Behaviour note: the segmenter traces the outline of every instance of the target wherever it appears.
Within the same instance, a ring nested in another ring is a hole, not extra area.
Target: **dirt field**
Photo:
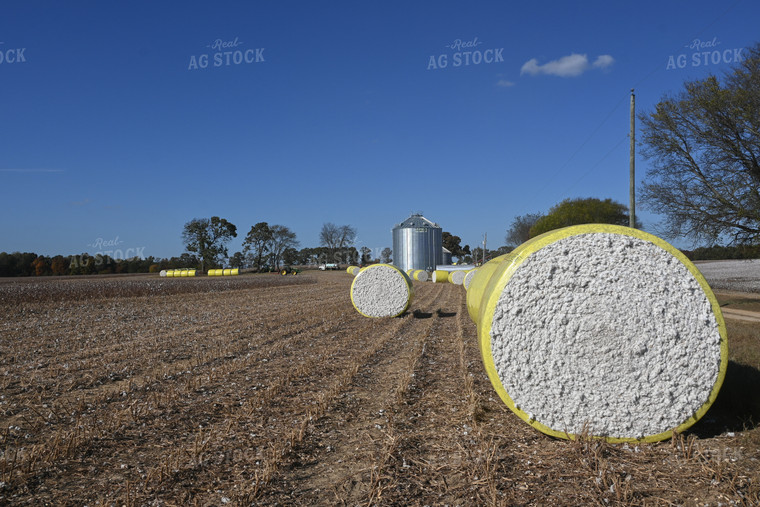
[[[3,281],[0,292],[0,504],[29,505],[344,505],[416,505],[745,504],[760,504],[759,355],[758,322],[728,319],[732,362],[719,401],[689,433],[659,444],[613,445],[587,440],[572,442],[547,437],[522,422],[499,401],[484,372],[461,286],[415,282],[416,297],[408,314],[396,319],[367,319],[356,313],[349,300],[350,274],[326,272],[293,276],[261,275],[224,279],[161,279],[154,277]],[[753,309],[735,297],[726,304]]]

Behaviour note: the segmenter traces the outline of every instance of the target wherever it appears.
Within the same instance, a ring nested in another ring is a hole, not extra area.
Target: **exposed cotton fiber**
[[[469,290],[469,287],[472,280],[477,270],[478,269],[473,269],[468,271],[467,272],[463,281],[463,285],[465,289],[465,290]]]
[[[467,272],[463,270],[458,270],[449,272],[449,282],[456,285],[462,285]]]
[[[725,362],[719,319],[703,287],[683,262],[661,247],[638,237],[601,232],[572,235],[556,240],[529,254],[514,270],[498,297],[490,327],[490,350],[498,378],[517,409],[530,419],[558,432],[577,434],[586,430],[596,436],[631,439],[657,435],[682,425],[704,407],[724,374]]]
[[[396,267],[388,264],[376,264],[363,269],[355,277],[351,286],[351,300],[357,311],[368,317],[394,317],[402,314],[408,309],[414,294],[411,281],[405,273]]]

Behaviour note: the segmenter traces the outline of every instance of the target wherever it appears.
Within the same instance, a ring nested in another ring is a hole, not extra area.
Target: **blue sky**
[[[286,225],[296,232],[302,246],[317,246],[322,223],[350,224],[358,229],[357,245],[379,250],[391,244],[391,228],[417,210],[474,247],[487,232],[490,247],[502,246],[506,230],[516,215],[544,211],[565,198],[599,196],[628,204],[629,111],[630,89],[635,87],[637,111],[649,111],[664,95],[679,92],[684,81],[726,72],[740,50],[760,40],[760,3],[754,0],[721,1],[620,2],[370,2],[17,2],[4,4],[0,25],[0,119],[0,251],[30,251],[47,255],[103,251],[106,242],[158,257],[180,255],[182,225],[193,218],[221,216],[238,226],[238,238],[229,244],[230,253],[240,249],[245,233],[259,221]],[[647,230],[660,219],[639,206],[637,211]],[[643,181],[648,163],[637,155],[637,181]]]

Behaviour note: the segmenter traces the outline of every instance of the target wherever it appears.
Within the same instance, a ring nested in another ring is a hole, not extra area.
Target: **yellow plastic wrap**
[[[447,271],[443,270],[435,270],[433,273],[433,278],[432,278],[435,283],[444,283],[448,282],[448,278],[449,274]]]

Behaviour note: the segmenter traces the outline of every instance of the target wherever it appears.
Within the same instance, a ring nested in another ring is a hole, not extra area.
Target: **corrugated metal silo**
[[[453,260],[452,257],[452,252],[447,249],[444,247],[442,247],[442,260],[443,258],[442,264],[445,265],[451,265]]]
[[[442,248],[442,228],[437,224],[427,219],[420,214],[412,214],[411,216],[393,228],[393,264],[402,270],[415,269],[430,271],[434,270],[437,265],[443,262]]]

